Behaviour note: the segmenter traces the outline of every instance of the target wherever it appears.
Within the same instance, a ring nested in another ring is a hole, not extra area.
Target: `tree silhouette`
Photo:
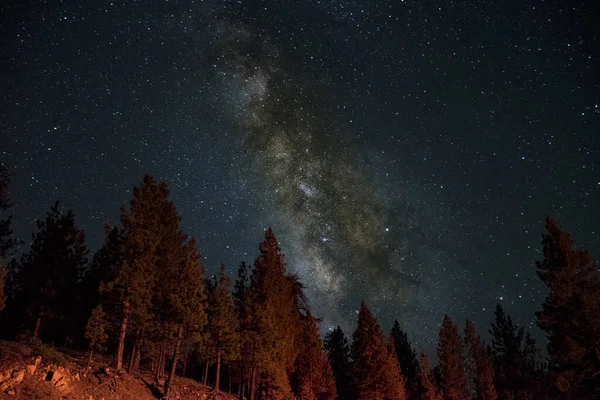
[[[546,231],[542,236],[542,242],[544,259],[536,263],[538,275],[550,291],[542,306],[542,310],[536,313],[538,326],[548,334],[548,344],[549,366],[554,385],[558,391],[572,398],[589,398],[600,395],[600,284],[598,278],[596,264],[586,250],[576,248],[571,236],[555,221],[548,216],[545,227]]]
[[[236,316],[234,303],[231,293],[231,280],[228,276],[225,270],[225,266],[221,265],[220,272],[218,276],[214,290],[211,291],[209,299],[209,319],[207,327],[208,335],[208,350],[212,353],[216,363],[216,368],[215,391],[220,391],[220,385],[221,365],[223,361],[230,362],[239,359],[240,355],[240,341],[237,316]]]
[[[437,385],[436,381],[433,375],[433,371],[431,370],[428,358],[425,353],[421,353],[420,356],[419,379],[419,383],[421,391],[421,400],[442,400],[443,396],[441,391]]]
[[[367,400],[376,400],[380,399],[391,400],[402,400],[407,398],[404,387],[406,381],[400,372],[400,367],[393,349],[393,345],[388,346],[383,333],[378,323],[363,301],[360,307],[357,327],[353,335],[353,340],[351,352],[352,364],[352,381],[356,392],[357,398]]]
[[[83,231],[76,227],[74,214],[70,210],[64,214],[60,211],[58,201],[50,210],[43,221],[37,220],[38,232],[33,235],[30,250],[22,256],[18,279],[19,286],[21,290],[19,301],[27,305],[28,314],[35,322],[33,333],[34,340],[39,337],[43,320],[58,320],[73,316],[77,305],[77,283],[83,267],[86,262],[87,250],[84,243],[85,237]]]
[[[494,374],[493,361],[491,356],[488,352],[481,337],[476,332],[473,323],[467,319],[465,329],[465,347],[467,356],[466,361],[469,378],[469,387],[472,393],[472,400],[496,400],[498,397],[494,383]]]
[[[342,400],[348,400],[352,398],[351,394],[350,377],[350,350],[347,339],[341,327],[339,326],[326,334],[324,344],[325,349],[328,351],[328,357],[335,379],[336,385],[337,399]]]
[[[418,372],[419,366],[416,353],[408,339],[407,333],[402,330],[398,321],[395,319],[390,335],[393,340],[396,354],[402,369],[402,373],[407,379],[406,385],[411,395],[416,395],[418,388]]]
[[[458,329],[449,316],[445,314],[439,336],[438,348],[437,351],[440,365],[441,381],[441,386],[444,398],[447,400],[463,400],[469,398],[467,387],[462,341],[459,335]]]

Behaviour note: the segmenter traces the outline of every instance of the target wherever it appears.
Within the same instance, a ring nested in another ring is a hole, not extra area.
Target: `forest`
[[[302,281],[286,269],[286,260],[272,228],[266,230],[253,265],[242,262],[232,278],[222,265],[217,276],[207,279],[196,241],[181,230],[181,221],[166,184],[147,175],[133,191],[131,200],[120,209],[120,225],[104,227],[104,244],[93,254],[87,249],[84,231],[77,226],[74,212],[62,210],[57,201],[38,222],[28,246],[17,252],[22,243],[12,235],[8,170],[3,164],[0,173],[0,208],[6,217],[0,223],[0,337],[13,341],[39,341],[55,347],[87,351],[87,369],[93,368],[98,354],[110,356],[115,370],[128,374],[149,370],[166,398],[177,376],[187,376],[212,387],[214,392],[228,392],[245,399],[393,400],[416,399],[431,400],[600,399],[600,288],[597,266],[587,251],[577,247],[569,234],[554,220],[547,217],[541,243],[543,259],[531,264],[547,288],[547,296],[536,312],[537,325],[546,334],[547,342],[539,344],[497,304],[488,332],[476,332],[472,321],[453,322],[450,309],[442,319],[437,348],[437,366],[413,346],[398,319],[389,332],[383,330],[365,302],[361,302],[355,331],[350,334],[338,327],[321,335],[318,316],[312,314]]]

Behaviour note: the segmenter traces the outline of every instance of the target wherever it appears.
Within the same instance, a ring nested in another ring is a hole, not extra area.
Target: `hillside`
[[[118,374],[113,371],[104,360],[94,362],[90,371],[85,373],[84,368],[86,359],[84,353],[62,353],[49,346],[36,342],[23,343],[0,341],[0,399],[14,399],[59,400],[63,399],[76,400],[152,400],[162,397],[162,385],[157,387],[151,375],[143,371],[139,374],[131,375],[124,373]],[[177,377],[169,399],[189,400],[211,398],[211,388],[202,385],[192,379]],[[226,400],[232,400],[237,397],[222,393],[219,397]]]

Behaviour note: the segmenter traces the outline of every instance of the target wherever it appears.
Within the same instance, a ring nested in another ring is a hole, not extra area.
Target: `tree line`
[[[497,305],[488,333],[491,340],[487,345],[470,320],[461,328],[447,315],[443,318],[438,339],[438,366],[432,367],[425,353],[418,354],[397,320],[387,336],[364,302],[360,306],[356,329],[349,340],[340,326],[326,333],[323,341],[319,332],[319,320],[312,313],[299,277],[286,270],[286,261],[272,228],[266,231],[253,264],[240,263],[234,281],[222,265],[218,274],[207,280],[196,241],[182,231],[180,218],[166,185],[147,175],[133,193],[130,202],[121,208],[119,226],[105,226],[103,246],[90,257],[83,230],[77,227],[74,214],[54,204],[43,219],[38,220],[27,251],[17,257],[13,251],[18,242],[12,235],[10,217],[0,222],[0,256],[7,262],[0,262],[0,334],[9,339],[40,340],[61,347],[88,350],[87,366],[89,370],[98,351],[111,356],[114,369],[132,374],[142,369],[150,372],[167,397],[176,375],[188,376],[213,387],[215,392],[226,391],[247,399],[392,400],[417,399],[433,400],[560,399],[591,399],[600,396],[600,288],[596,266],[587,251],[577,248],[568,233],[548,217],[542,241],[544,259],[536,264],[538,275],[548,287],[548,295],[536,315],[538,326],[547,333],[547,354],[542,357],[533,338]],[[0,210],[7,211],[10,205],[7,193],[10,174],[0,163]]]

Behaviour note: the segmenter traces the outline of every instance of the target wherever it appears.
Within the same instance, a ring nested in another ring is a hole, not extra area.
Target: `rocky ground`
[[[91,400],[150,400],[162,398],[162,385],[157,386],[149,374],[143,373],[131,375],[124,373],[117,373],[101,360],[95,363],[89,372],[84,371],[85,361],[85,354],[68,354],[61,353],[48,346],[38,343],[21,343],[0,341],[0,399],[29,399],[44,400],[48,399]],[[208,399],[212,397],[211,388],[206,387],[193,380],[185,378],[176,378],[174,386],[169,398],[175,400]],[[234,400],[235,396],[221,393],[218,397],[225,400]]]

